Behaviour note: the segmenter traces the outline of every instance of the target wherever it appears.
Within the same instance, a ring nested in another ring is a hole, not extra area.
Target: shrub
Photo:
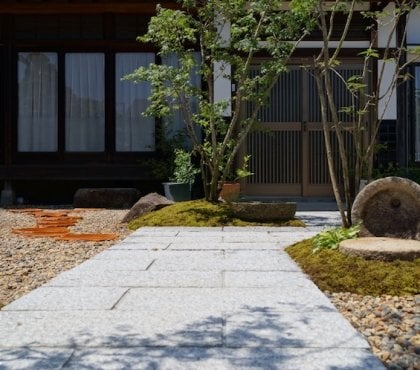
[[[355,225],[349,228],[344,228],[340,227],[324,231],[315,236],[313,240],[313,252],[315,253],[323,249],[337,249],[340,242],[344,240],[357,238],[358,234],[360,230],[360,225]]]

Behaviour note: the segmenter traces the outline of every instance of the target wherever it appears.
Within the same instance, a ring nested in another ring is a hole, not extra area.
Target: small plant
[[[191,154],[183,149],[175,149],[174,152],[175,157],[174,160],[174,169],[173,176],[170,180],[180,183],[187,183],[191,185],[193,184],[196,175],[199,171],[191,162]]]
[[[250,155],[246,155],[243,159],[243,163],[242,167],[236,169],[236,177],[235,181],[245,177],[251,176],[255,173],[250,172],[249,169],[249,161],[251,156]]]
[[[344,228],[340,227],[324,231],[315,236],[313,240],[313,254],[323,249],[337,249],[340,242],[344,240],[357,238],[360,230],[360,225],[355,225],[349,228]]]
[[[230,174],[228,174],[226,178],[226,182],[236,182],[243,178],[254,175],[254,173],[249,170],[249,161],[251,157],[250,155],[245,155],[242,162],[242,166],[238,168],[235,169],[237,170],[231,170]],[[223,170],[223,166],[221,166],[220,169],[221,173]]]

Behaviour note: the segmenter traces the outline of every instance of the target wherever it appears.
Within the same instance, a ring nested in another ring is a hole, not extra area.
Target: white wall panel
[[[415,9],[411,11],[408,17],[407,30],[407,44],[410,45],[420,45],[420,6]]]
[[[229,104],[223,115],[227,117],[231,115],[231,80],[226,76],[231,76],[231,66],[229,63],[221,62],[217,62],[214,66],[214,96],[215,102],[225,101]]]
[[[384,69],[383,76],[381,81],[380,90],[380,96],[386,95],[379,102],[378,111],[378,117],[388,120],[395,120],[397,117],[397,98],[395,89],[388,91],[389,88],[392,84],[393,77],[395,70],[395,62],[389,61],[385,63],[383,60],[378,60],[378,79],[384,65]]]
[[[231,105],[231,64],[221,61],[214,64],[214,98],[215,102],[220,102],[224,101],[228,103],[228,106],[222,114],[227,117],[231,116],[232,112]],[[231,38],[230,31],[230,24],[228,21],[224,20],[222,16],[219,16],[217,21],[218,23],[217,25],[221,40],[221,45],[224,47],[229,47]]]

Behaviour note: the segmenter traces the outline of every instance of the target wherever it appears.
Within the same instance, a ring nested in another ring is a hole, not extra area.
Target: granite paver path
[[[316,229],[306,228],[141,228],[126,239],[75,268],[59,275],[48,283],[6,306],[0,312],[0,369],[213,369],[336,369],[384,369],[383,365],[371,354],[367,343],[337,311],[327,298],[300,270],[283,250],[285,246],[314,235]]]

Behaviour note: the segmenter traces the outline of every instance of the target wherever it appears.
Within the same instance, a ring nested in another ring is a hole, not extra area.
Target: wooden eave
[[[170,8],[174,9],[179,8],[179,4],[169,1],[158,2],[156,1],[138,1],[134,2],[126,1],[99,1],[82,3],[46,1],[36,2],[24,1],[26,2],[4,1],[0,2],[0,14],[29,15],[43,14],[43,15],[66,14],[89,14],[112,13],[129,14],[134,13],[139,14],[152,15],[156,13],[156,7],[158,3],[164,8]]]
[[[0,2],[0,14],[14,14],[18,15],[33,14],[42,14],[46,15],[61,14],[87,14],[110,13],[120,13],[124,14],[131,13],[138,13],[152,15],[156,13],[156,5],[159,4],[163,7],[175,9],[181,6],[174,1],[160,1],[146,0],[130,1],[124,0],[120,1],[114,0],[94,0],[83,2],[74,2],[71,0],[64,1],[45,0],[37,1],[25,0],[17,2],[16,0],[5,0]],[[359,10],[379,10],[384,8],[391,0],[371,0],[369,1],[363,1],[355,7]],[[288,7],[287,2],[282,6]]]

